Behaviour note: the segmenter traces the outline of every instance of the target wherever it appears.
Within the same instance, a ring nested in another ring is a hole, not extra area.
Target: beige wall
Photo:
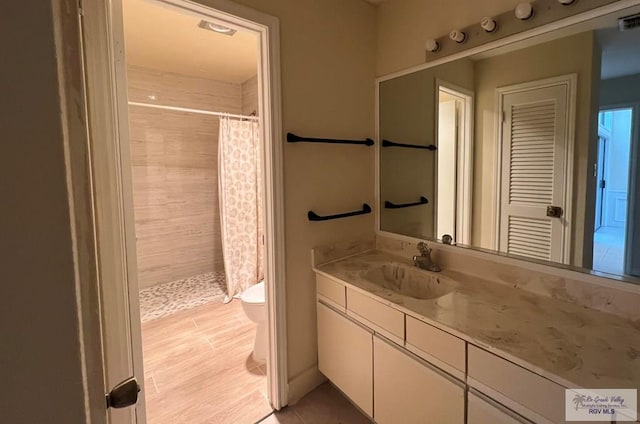
[[[0,113],[0,262],[2,269],[2,283],[0,287],[0,372],[3,387],[0,391],[0,422],[20,424],[52,422],[71,423],[85,422],[84,397],[81,369],[81,353],[74,273],[74,264],[65,163],[64,136],[69,127],[63,127],[61,121],[62,112],[56,59],[71,54],[71,47],[62,52],[55,49],[52,3],[57,9],[62,2],[30,0],[3,4],[0,31],[0,49],[2,53]],[[79,77],[77,62],[69,63],[69,77]],[[69,21],[75,24],[74,1],[64,7],[72,12]],[[92,246],[83,244],[84,236],[77,240],[81,249],[90,252]],[[73,109],[74,116],[82,113]]]
[[[573,193],[573,264],[581,266],[582,258],[583,231],[586,213],[587,174],[590,137],[590,124],[592,116],[592,103],[597,97],[597,91],[592,97],[591,88],[594,80],[599,81],[599,74],[592,76],[592,68],[594,59],[599,65],[599,59],[594,57],[594,37],[592,31],[478,61],[475,65],[476,99],[474,182],[474,191],[472,233],[472,245],[490,248],[495,230],[494,219],[496,212],[494,199],[496,195],[494,183],[496,144],[495,124],[496,89],[500,87],[574,73],[578,76],[574,168],[574,186],[569,188]]]
[[[437,80],[473,91],[473,63],[469,60],[462,60],[407,75],[383,82],[380,86],[380,138],[404,144],[421,145],[437,144],[435,123],[437,97],[436,88]],[[427,197],[429,204],[401,209],[385,209],[382,204],[380,223],[382,230],[421,238],[434,238],[434,212],[437,202],[435,194],[435,178],[437,151],[417,150],[407,148],[388,147],[380,149],[380,186],[381,202],[404,203],[417,202],[421,195]]]
[[[224,271],[222,252],[217,177],[218,157],[219,118],[214,116],[148,108],[137,106],[129,106],[131,153],[139,283],[140,288],[215,271]],[[162,104],[204,110],[241,114],[245,103],[257,102],[257,85],[222,82],[131,66],[128,70],[128,94],[131,101]],[[157,100],[149,100],[152,95]]]

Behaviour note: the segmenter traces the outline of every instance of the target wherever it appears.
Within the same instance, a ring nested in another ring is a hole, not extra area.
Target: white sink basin
[[[402,295],[418,299],[434,299],[445,295],[453,291],[456,285],[453,281],[423,270],[410,266],[398,263],[390,263],[372,269],[365,273],[364,278],[369,281],[377,285]]]

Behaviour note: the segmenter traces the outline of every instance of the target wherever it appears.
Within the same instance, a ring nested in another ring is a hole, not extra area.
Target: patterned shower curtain
[[[261,161],[261,145],[259,137],[259,124],[252,120],[240,120],[222,116],[220,123],[218,158],[218,182],[222,237],[223,256],[227,286],[227,294],[224,301],[226,303],[252,285],[262,280],[264,275],[263,266],[264,254],[263,233],[263,203]]]

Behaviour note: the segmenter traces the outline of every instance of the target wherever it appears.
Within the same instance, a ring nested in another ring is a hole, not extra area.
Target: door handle
[[[106,404],[107,408],[124,408],[136,404],[138,399],[138,394],[141,389],[135,377],[130,377],[115,386],[106,396]]]
[[[558,206],[547,206],[546,213],[547,216],[550,217],[558,218],[562,217],[563,213],[563,208]]]

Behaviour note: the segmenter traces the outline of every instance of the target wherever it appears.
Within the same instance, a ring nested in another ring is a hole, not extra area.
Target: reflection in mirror
[[[435,198],[437,198],[434,217],[436,229],[435,234],[440,236],[449,235],[452,239],[464,244],[470,243],[471,189],[472,176],[471,171],[472,159],[471,152],[472,136],[471,132],[473,115],[473,93],[463,88],[454,86],[438,79],[437,84],[436,126],[437,142],[436,169],[437,169]]]
[[[449,234],[455,243],[526,258],[565,264],[615,274],[640,276],[640,192],[640,170],[634,165],[640,158],[640,28],[619,31],[618,19],[640,12],[640,6],[624,11],[426,69],[383,80],[379,84],[380,186],[380,230],[423,239],[440,239]]]

